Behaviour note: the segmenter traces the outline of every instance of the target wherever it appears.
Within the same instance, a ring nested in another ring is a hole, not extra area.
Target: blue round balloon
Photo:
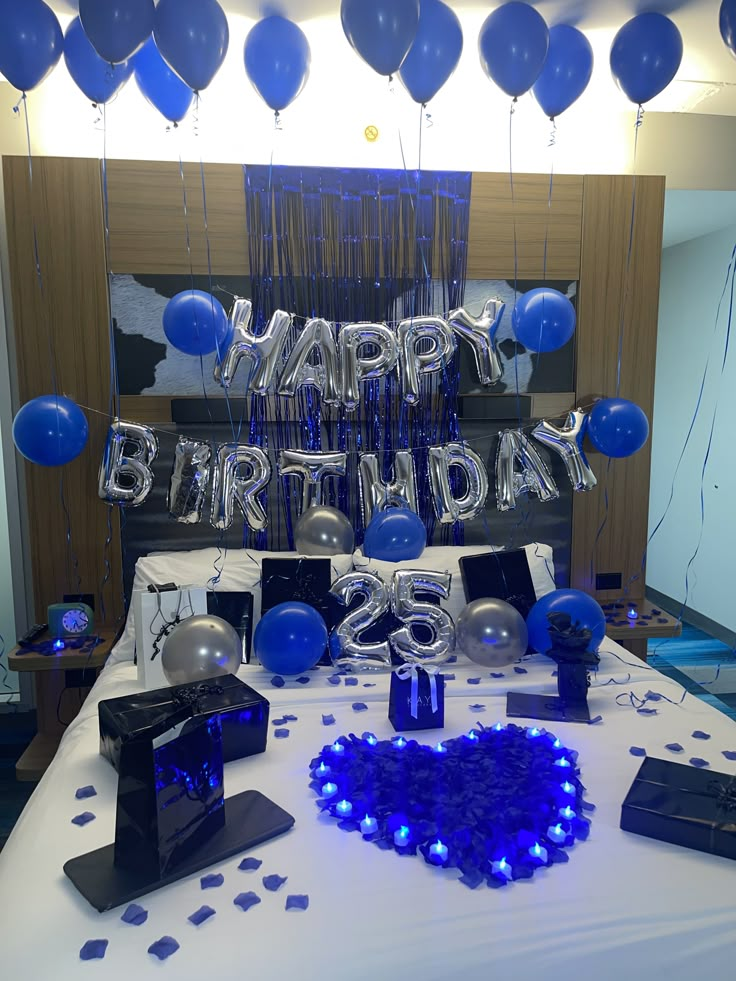
[[[105,104],[114,96],[134,71],[132,63],[126,61],[113,65],[103,60],[93,47],[84,31],[78,16],[69,24],[64,39],[64,59],[68,70],[73,80],[83,93],[95,104]]]
[[[63,36],[57,17],[48,5],[41,0],[0,0],[0,71],[14,88],[24,92],[32,90],[47,76],[60,59],[63,49]]]
[[[255,655],[266,670],[281,675],[301,674],[314,666],[325,652],[328,639],[328,631],[323,617],[312,607],[302,602],[286,602],[276,605],[264,614],[256,627],[253,642]]]
[[[273,15],[262,20],[253,27],[246,38],[244,49],[244,58],[246,73],[251,82],[268,106],[275,111],[280,111],[290,104],[302,90],[308,78],[311,58],[309,43],[302,30],[294,23],[278,15]]]
[[[547,615],[551,613],[565,613],[570,616],[573,624],[577,623],[580,627],[591,631],[590,651],[596,652],[604,640],[606,629],[605,613],[595,599],[580,590],[566,588],[552,591],[539,599],[531,609],[526,620],[530,647],[541,653],[547,653],[553,646],[549,633]]]
[[[229,29],[226,15],[217,0],[159,0],[154,18],[154,35],[159,51],[169,65],[190,88],[198,93],[209,85],[224,61],[229,46]]]
[[[426,528],[417,514],[407,508],[391,508],[374,514],[365,531],[363,552],[367,557],[394,562],[418,558],[426,546]]]
[[[592,408],[587,419],[587,431],[591,442],[598,451],[609,457],[621,458],[633,455],[645,445],[649,434],[649,424],[646,414],[635,402],[621,398],[600,399]]]
[[[145,98],[171,123],[178,123],[185,117],[190,108],[194,98],[194,93],[167,65],[156,46],[155,40],[152,36],[136,55],[134,61],[135,79]]]
[[[530,5],[514,0],[495,9],[483,23],[479,37],[479,51],[482,67],[490,79],[510,96],[517,97],[527,92],[538,78],[544,64],[549,44],[549,31],[546,23],[540,14]]]
[[[183,353],[196,356],[209,354],[217,350],[221,355],[225,350],[230,327],[227,315],[219,301],[212,295],[203,291],[190,289],[180,292],[170,299],[164,310],[163,319],[164,332],[169,342]]]
[[[521,296],[518,300],[512,314],[512,326],[517,340],[530,351],[538,353],[545,353],[557,350],[569,341],[574,333],[576,322],[575,310],[571,302],[565,295],[554,289],[543,287],[531,290]]]
[[[344,32],[353,49],[380,75],[388,76],[394,74],[400,67],[416,36],[420,13],[420,0],[341,0],[341,19]]]
[[[154,0],[79,0],[79,15],[84,31],[98,54],[108,63],[117,63],[125,61],[135,53],[152,33],[154,24]]]
[[[589,41],[580,31],[571,26],[561,24],[551,28],[549,32],[549,46],[546,60],[539,76],[533,87],[533,93],[537,101],[547,116],[553,119],[570,107],[583,93],[591,78],[593,67],[593,51]]]
[[[88,439],[88,424],[84,413],[72,399],[51,394],[37,397],[24,404],[15,416],[12,432],[15,446],[24,457],[33,463],[48,466],[57,466],[65,464],[76,458],[83,451]]]
[[[459,19],[447,5],[439,0],[422,0],[416,37],[399,70],[399,77],[416,103],[425,104],[436,95],[454,71],[459,61],[463,47],[463,35]]]
[[[719,29],[724,42],[731,52],[736,56],[736,0],[723,0],[719,13]]]
[[[667,17],[655,11],[636,15],[618,31],[613,41],[610,53],[610,66],[615,81],[630,100],[636,104],[646,103],[666,88],[674,77],[680,65],[683,52],[682,38],[677,26]]]

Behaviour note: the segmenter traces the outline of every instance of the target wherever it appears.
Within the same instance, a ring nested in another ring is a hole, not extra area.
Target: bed
[[[684,746],[682,757],[705,756],[714,770],[736,773],[721,752],[736,749],[736,725],[692,695],[682,699],[683,689],[608,640],[590,696],[591,714],[603,716],[598,725],[563,725],[565,741],[580,752],[581,777],[596,808],[589,840],[572,848],[570,861],[500,890],[469,889],[421,861],[381,851],[319,817],[308,782],[308,763],[318,750],[338,734],[369,729],[382,738],[393,734],[387,719],[388,677],[373,675],[370,688],[329,685],[329,668],[318,669],[307,686],[290,681],[280,690],[270,685],[271,676],[258,666],[243,666],[239,676],[271,699],[272,715],[295,714],[288,738],[270,739],[266,754],[226,765],[226,794],[257,788],[296,816],[295,828],[251,852],[264,862],[258,873],[238,870],[239,855],[208,871],[224,873],[223,886],[202,892],[198,874],[139,900],[150,913],[142,927],[120,922],[121,909],[98,915],[76,892],[61,870],[66,859],[113,841],[117,774],[98,752],[97,702],[137,690],[136,669],[129,660],[106,666],[77,719],[68,728],[55,761],[38,786],[0,858],[0,901],[3,910],[2,959],[3,977],[147,979],[167,970],[183,977],[351,978],[464,978],[565,979],[590,973],[599,981],[623,977],[724,978],[732,975],[736,944],[736,911],[731,901],[735,868],[729,861],[636,836],[619,830],[620,805],[641,761],[628,752],[632,745],[666,758],[665,744],[676,741]],[[492,679],[478,665],[457,663],[447,688],[445,738],[466,731],[477,719],[488,725],[504,716],[506,690],[555,691],[551,662],[537,655],[524,662],[524,675],[506,667],[504,679]],[[175,937],[181,948],[163,964],[146,952],[152,942],[165,935]],[[106,959],[82,964],[78,952],[87,939],[108,938]],[[663,695],[655,715],[637,714],[627,693],[643,698],[650,690]],[[284,912],[286,890],[311,897],[306,912]],[[243,890],[255,890],[264,900],[244,914],[232,901]],[[261,874],[288,875],[288,884],[274,894],[261,889]],[[217,913],[198,928],[186,918],[205,902]],[[97,818],[82,828],[71,824],[71,817],[88,807]],[[77,787],[93,783],[98,795],[87,801],[74,800]],[[351,707],[357,697],[369,707],[358,715]],[[325,711],[335,715],[335,726],[322,726]],[[707,742],[691,737],[695,729],[711,734]]]

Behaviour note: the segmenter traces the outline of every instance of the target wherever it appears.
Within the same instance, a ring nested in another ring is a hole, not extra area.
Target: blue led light
[[[57,651],[65,649],[65,642],[61,639],[56,639],[53,643],[53,649]]]
[[[345,748],[344,745],[337,741],[333,743],[331,748],[334,753],[338,754],[342,754]]]
[[[477,732],[474,730],[472,730],[467,734],[467,738],[472,741],[477,741],[479,737],[478,736]]]
[[[442,742],[440,742],[434,747],[434,751],[438,753],[446,753],[447,751],[446,747],[444,746]]]
[[[395,747],[401,749],[406,746],[407,742],[402,736],[399,736],[394,742]]]
[[[541,854],[541,848],[538,842],[532,847],[532,852],[535,856],[539,857]]]
[[[533,727],[527,730],[527,735],[530,739],[536,737],[540,735],[540,731],[537,727]]]
[[[351,802],[344,799],[336,804],[336,810],[340,815],[344,817],[349,816],[352,812],[353,807]]]
[[[562,745],[560,740],[558,739],[560,738],[556,738],[553,743],[553,747],[557,749],[561,748]]]
[[[575,787],[566,780],[561,786],[563,791],[568,794],[575,794]]]
[[[318,776],[326,776],[331,771],[331,767],[322,761],[318,767],[316,768],[316,772]]]
[[[329,797],[334,796],[337,792],[337,785],[332,782],[327,782],[322,786],[321,791],[323,797]]]
[[[501,731],[504,727],[500,722],[498,722],[493,726],[493,730],[497,732]]]
[[[570,767],[571,763],[566,758],[562,757],[554,761],[555,765],[562,767]]]
[[[369,733],[365,736],[365,740],[369,745],[374,746],[376,745],[378,741],[375,735]]]

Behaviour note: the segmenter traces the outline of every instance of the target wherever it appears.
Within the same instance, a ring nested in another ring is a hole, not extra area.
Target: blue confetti
[[[290,734],[290,730],[287,728],[281,728],[274,730],[274,738],[288,738]]]
[[[93,797],[97,795],[95,787],[91,785],[87,785],[76,790],[75,798],[79,800]]]
[[[516,666],[513,669],[516,674],[524,674],[528,673],[527,669],[522,667]]]
[[[278,726],[284,725],[286,721],[286,717],[281,717],[283,718],[276,719],[272,719],[271,721],[273,725]]]
[[[104,959],[109,941],[106,939],[87,940],[79,952],[80,959],[84,961],[95,959]]]
[[[296,679],[297,683],[304,685],[304,684],[308,684],[311,680],[308,676],[301,676]]]
[[[200,881],[201,889],[217,888],[223,885],[224,881],[224,874],[209,874],[201,877]]]
[[[641,707],[636,710],[638,714],[650,716],[658,714],[658,709]]]
[[[505,677],[504,673],[492,672],[490,674],[491,679],[492,678],[497,679]]]
[[[365,683],[364,682],[363,687],[366,688],[376,687],[376,684],[374,683]]]
[[[665,745],[666,749],[672,752],[678,753],[683,751],[683,747],[681,744],[674,742],[676,743],[670,743]]]
[[[327,678],[328,683],[332,685],[340,685],[342,680],[340,675],[332,675]]]
[[[722,754],[726,759],[731,761],[736,760],[736,751],[722,751]]]
[[[322,714],[322,724],[325,726],[329,726],[335,724],[335,718],[333,714]]]
[[[446,673],[442,675],[442,677],[445,681],[450,681],[455,680],[456,676],[454,673]]]
[[[298,721],[298,717],[294,715],[290,714],[285,714],[284,713],[283,718],[285,722],[293,722]]]
[[[367,710],[368,705],[362,702],[356,702],[351,704],[354,711],[359,712]]]
[[[702,768],[710,766],[709,762],[701,758],[696,757],[692,757],[689,761],[691,765],[698,768]]]
[[[285,906],[285,910],[297,910],[304,911],[308,909],[309,903],[309,896],[305,894],[292,894],[287,896]]]
[[[474,704],[470,704],[469,707],[472,711],[479,711],[477,712],[485,711],[486,705],[481,703],[476,703]]]
[[[286,681],[280,676],[276,675],[271,678],[270,682],[273,687],[280,688],[284,687]]]
[[[169,936],[162,936],[159,940],[155,941],[148,949],[148,953],[154,955],[161,961],[166,959],[178,950],[180,946],[174,938]]]
[[[661,701],[663,697],[661,694],[654,692],[650,690],[645,694],[644,701],[652,701],[654,702]]]
[[[637,757],[642,757],[646,756],[646,749],[641,747],[631,746],[629,749],[630,754]]]
[[[209,906],[203,905],[197,910],[195,912],[188,916],[188,920],[196,926],[200,925],[212,916],[215,915],[215,910]]]
[[[260,903],[261,901],[260,897],[255,892],[249,891],[251,892],[241,893],[234,899],[234,905],[239,906],[243,912],[248,911],[251,907]]]
[[[262,860],[250,857],[242,859],[238,867],[241,871],[254,871],[260,868],[262,864]]]
[[[132,902],[126,909],[120,918],[124,922],[135,926],[139,926],[146,922],[149,912],[139,905]]]
[[[71,823],[81,827],[94,820],[96,816],[92,812],[86,811],[71,819]]]
[[[358,686],[358,679],[355,677],[345,677],[345,686]]]
[[[275,892],[287,881],[288,877],[283,877],[273,873],[272,875],[264,876],[262,881],[265,888],[270,891]]]
[[[474,677],[476,678],[469,678],[467,679],[467,683],[472,685],[476,685],[480,684],[482,678],[478,677]]]
[[[708,740],[711,738],[710,734],[700,730],[695,730],[692,734],[692,738],[703,740]]]

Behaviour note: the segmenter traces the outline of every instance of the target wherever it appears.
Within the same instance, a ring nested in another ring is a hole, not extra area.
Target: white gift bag
[[[132,596],[135,630],[138,682],[146,691],[169,686],[162,669],[162,650],[167,637],[177,624],[191,616],[207,613],[207,592],[204,587],[183,586],[175,590],[161,591],[135,590]]]

